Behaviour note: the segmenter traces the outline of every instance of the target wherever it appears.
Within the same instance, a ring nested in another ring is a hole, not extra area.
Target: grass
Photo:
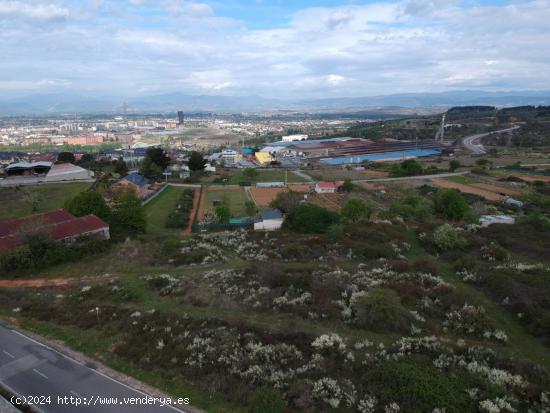
[[[457,183],[465,185],[471,185],[469,184],[479,183],[479,181],[467,176],[460,175],[458,176],[451,176],[444,179]]]
[[[246,194],[242,188],[237,189],[239,190],[207,190],[205,198],[205,211],[214,211],[213,200],[221,201],[222,204],[228,206],[233,217],[239,217],[246,216],[245,202],[249,200]]]
[[[86,190],[90,187],[90,183],[79,182],[74,183],[52,184],[29,186],[21,186],[10,188],[0,188],[0,200],[0,220],[12,219],[21,217],[36,213],[46,212],[62,208],[65,201],[72,198],[79,193]],[[34,212],[32,207],[33,201],[36,205],[36,209]]]
[[[285,178],[288,183],[297,183],[306,182],[303,178],[295,174],[290,171],[289,170],[287,174],[284,170],[265,170],[257,169],[258,174],[255,178],[251,179],[247,177],[243,170],[239,170],[230,176],[230,181],[234,183],[238,183],[244,181],[253,183],[262,182],[285,182]]]
[[[179,199],[185,188],[169,186],[159,195],[145,206],[146,217],[147,221],[147,233],[155,234],[178,231],[173,229],[168,229],[165,227],[167,218],[168,216],[176,206]]]

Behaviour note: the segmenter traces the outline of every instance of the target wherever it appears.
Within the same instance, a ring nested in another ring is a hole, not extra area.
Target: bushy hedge
[[[12,252],[0,255],[0,275],[19,275],[31,270],[46,268],[55,265],[78,260],[88,255],[102,252],[108,249],[109,243],[96,237],[83,237],[75,242],[70,244],[54,241],[46,237],[36,235],[29,238],[23,246]]]
[[[194,190],[190,189],[185,189],[182,194],[179,200],[175,209],[168,215],[167,220],[165,224],[166,228],[174,228],[178,229],[185,228],[189,221],[189,217],[193,207],[194,194]]]

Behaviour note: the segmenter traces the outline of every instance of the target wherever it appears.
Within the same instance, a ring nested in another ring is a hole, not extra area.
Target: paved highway
[[[463,145],[475,155],[480,155],[487,154],[483,146],[484,145],[474,143],[483,137],[495,134],[503,133],[512,131],[520,127],[516,125],[513,127],[496,131],[485,133],[468,136],[463,139]]]
[[[175,413],[184,411],[168,406],[161,406],[159,401],[154,405],[151,398],[145,394],[113,379],[34,340],[10,328],[0,325],[0,384],[21,396],[51,396],[50,401],[43,399],[44,404],[33,404],[40,411],[46,413],[69,413],[73,412],[92,413]],[[91,405],[60,404],[58,397],[85,401]]]

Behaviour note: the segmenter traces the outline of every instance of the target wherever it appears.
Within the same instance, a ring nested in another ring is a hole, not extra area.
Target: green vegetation
[[[278,209],[283,212],[288,213],[298,206],[304,199],[304,194],[292,191],[279,192],[276,197],[271,201],[270,206],[271,208]]]
[[[62,208],[65,202],[90,187],[90,183],[80,183],[45,184],[29,186],[6,187],[0,188],[0,220],[17,218],[36,213],[46,212]]]
[[[64,209],[76,216],[83,216],[93,214],[104,220],[108,220],[110,216],[110,209],[107,205],[102,195],[96,191],[88,190],[77,194],[74,198],[67,200],[64,204]]]
[[[363,221],[368,221],[373,212],[374,207],[370,204],[366,203],[362,200],[357,198],[349,198],[346,202],[342,207],[341,211],[341,215],[344,222],[351,223],[357,223]]]
[[[251,172],[247,172],[247,169],[235,171],[227,175],[222,175],[220,179],[216,179],[216,181],[220,181],[225,183],[238,184],[241,182],[249,182],[253,184],[259,182],[285,182],[285,180],[289,183],[298,183],[305,182],[305,179],[289,171],[270,169],[256,169],[250,168],[257,172],[257,174],[252,173],[250,177]]]
[[[439,189],[434,200],[435,212],[442,214],[451,219],[458,220],[466,219],[470,213],[470,208],[462,195],[458,192],[452,189]]]
[[[423,170],[422,166],[419,162],[414,159],[408,159],[400,163],[392,165],[391,172],[391,176],[395,177],[399,177],[414,176],[423,174]]]
[[[140,174],[149,179],[158,180],[162,178],[162,174],[168,166],[170,162],[170,160],[162,148],[152,147],[147,149],[145,156],[143,160],[140,165],[139,172]]]
[[[116,240],[122,240],[128,237],[133,237],[146,231],[146,217],[144,209],[141,204],[141,200],[132,192],[127,192],[118,199],[115,202],[112,208],[109,221],[112,238]]]
[[[194,199],[195,191],[190,189],[184,189],[184,190],[176,206],[172,212],[167,217],[165,226],[168,228],[181,229],[187,227],[190,218],[190,214],[193,208]]]
[[[426,198],[414,195],[406,195],[400,199],[391,203],[388,210],[381,214],[385,217],[400,217],[406,221],[411,221],[423,222],[429,217],[432,207],[431,202]]]
[[[178,187],[168,186],[159,195],[144,206],[147,224],[146,231],[150,234],[161,234],[165,233],[168,226],[169,215],[177,208],[178,203],[183,195],[185,189]]]
[[[207,190],[205,198],[205,206],[207,211],[213,212],[215,208],[214,201],[219,202],[223,205],[228,207],[233,217],[241,217],[246,216],[247,211],[246,202],[249,200],[244,190],[240,189],[214,190]]]
[[[215,214],[219,223],[224,224],[225,224],[229,223],[231,216],[231,211],[229,207],[225,205],[218,205],[220,206],[215,207]]]
[[[206,161],[203,156],[200,152],[193,151],[190,155],[188,164],[190,171],[201,171],[205,169]]]
[[[293,209],[286,216],[283,224],[283,228],[289,230],[304,233],[324,233],[332,225],[338,222],[339,218],[338,214],[334,213],[316,205],[310,204],[302,204]]]

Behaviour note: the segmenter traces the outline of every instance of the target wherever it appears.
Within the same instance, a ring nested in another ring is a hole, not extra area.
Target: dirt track
[[[486,190],[500,194],[511,196],[517,196],[521,194],[521,191],[518,190],[513,188],[490,184],[482,183],[474,183],[476,184],[471,184],[471,186],[479,188],[483,190]]]
[[[526,182],[535,182],[537,181],[550,182],[550,177],[548,176],[529,175],[521,174],[513,174],[509,176],[513,177],[518,178]]]
[[[0,280],[0,288],[42,288],[63,287],[86,282],[90,282],[90,283],[99,281],[103,282],[115,279],[118,277],[112,274],[106,274],[106,275],[98,277],[61,278],[44,278],[24,279]]]
[[[432,179],[433,184],[438,187],[455,189],[461,192],[476,195],[490,201],[498,202],[503,201],[506,197],[497,193],[472,186],[468,185],[461,184],[443,179]]]
[[[196,211],[197,211],[201,197],[201,191],[195,188],[194,192],[193,207],[189,215],[189,222],[187,227],[182,231],[182,235],[187,235],[191,233]]]

